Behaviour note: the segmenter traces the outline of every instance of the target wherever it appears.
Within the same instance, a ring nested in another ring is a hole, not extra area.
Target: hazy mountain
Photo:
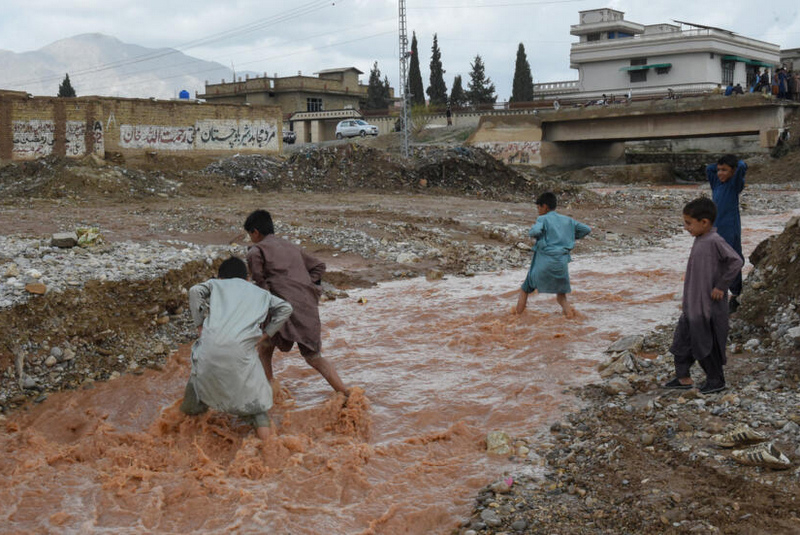
[[[71,83],[78,96],[96,95],[126,97],[153,97],[161,99],[176,98],[181,90],[187,90],[193,99],[196,92],[204,93],[205,82],[218,83],[221,79],[232,80],[232,70],[219,63],[196,59],[173,49],[165,48],[155,49],[124,43],[113,37],[97,33],[92,33],[59,40],[36,51],[16,53],[0,49],[0,89],[25,91],[36,96],[56,96],[65,74],[69,74]]]

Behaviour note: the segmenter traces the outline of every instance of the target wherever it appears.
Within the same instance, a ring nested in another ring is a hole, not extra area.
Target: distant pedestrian
[[[740,83],[737,83],[735,87],[733,89],[733,95],[740,95],[744,94],[743,88],[742,87]]]
[[[571,260],[570,253],[574,247],[576,239],[582,238],[590,233],[590,227],[571,218],[556,212],[557,202],[556,196],[551,191],[540,195],[536,201],[539,216],[529,232],[529,236],[536,239],[529,271],[520,289],[515,311],[519,315],[525,310],[529,293],[536,291],[543,293],[554,293],[565,317],[573,318],[575,314],[574,310],[568,303],[567,294],[571,292],[568,268],[568,264]]]
[[[446,109],[446,112],[447,126],[452,126],[452,113],[450,105],[448,105]]]
[[[710,198],[702,197],[685,204],[683,211],[684,228],[695,238],[688,261],[684,281],[681,315],[676,326],[670,351],[674,356],[675,378],[663,385],[667,389],[689,389],[693,387],[690,369],[696,360],[706,374],[706,380],[699,388],[700,394],[709,394],[726,389],[723,367],[726,363],[726,347],[729,329],[728,308],[725,298],[729,287],[741,270],[742,259],[713,228],[716,216],[716,206]]]

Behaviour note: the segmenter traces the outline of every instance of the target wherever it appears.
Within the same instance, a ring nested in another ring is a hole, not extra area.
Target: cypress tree
[[[454,79],[451,91],[450,98],[450,103],[451,107],[456,108],[460,108],[465,106],[468,102],[468,100],[462,86],[462,79],[461,75],[456,75]]]
[[[381,73],[376,60],[370,73],[367,91],[367,98],[365,106],[365,109],[371,110],[386,109],[389,103],[385,97],[386,89],[382,80],[381,79]]]
[[[72,86],[68,74],[66,74],[64,80],[59,86],[57,97],[76,97],[76,91]]]
[[[431,61],[430,62],[430,85],[427,90],[429,98],[429,105],[432,107],[444,107],[447,103],[447,88],[442,75],[447,71],[443,70],[441,59],[441,53],[438,46],[437,34],[434,34],[433,40]]]
[[[410,103],[413,105],[425,105],[425,94],[421,75],[417,43],[415,32],[412,33],[411,55],[408,76],[409,93],[411,93]]]
[[[519,43],[516,60],[515,71],[513,81],[512,94],[510,100],[512,102],[527,102],[532,101],[534,96],[533,87],[533,81],[530,66],[528,62],[523,44]]]
[[[472,70],[470,74],[470,81],[468,85],[467,96],[468,100],[473,106],[477,106],[481,104],[493,103],[496,101],[495,86],[485,74],[485,68],[480,55],[476,55],[474,62],[471,64]]]

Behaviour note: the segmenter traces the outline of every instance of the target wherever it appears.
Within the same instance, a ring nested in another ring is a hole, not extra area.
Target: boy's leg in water
[[[569,304],[567,299],[567,295],[564,293],[557,293],[557,302],[562,308],[563,313],[565,317],[569,319],[574,318],[575,314],[574,310]]]
[[[335,391],[347,394],[346,388],[339,376],[333,364],[318,353],[307,356],[304,355],[306,362],[321,374]]]
[[[275,348],[275,346],[271,341],[267,341],[258,344],[257,348],[260,359],[268,381],[272,383],[274,379],[272,360]]]
[[[271,419],[267,413],[257,414],[252,416],[252,422],[255,428],[257,436],[262,440],[265,441],[276,435],[274,431],[273,431]]]
[[[515,310],[515,314],[521,314],[525,310],[527,302],[528,296],[529,294],[524,291],[525,290],[520,289],[519,292],[517,304]]]

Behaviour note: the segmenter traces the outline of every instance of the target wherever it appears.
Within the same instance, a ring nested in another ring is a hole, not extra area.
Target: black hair
[[[232,256],[224,261],[220,264],[218,271],[218,278],[223,279],[229,279],[238,278],[247,280],[248,274],[247,266],[244,261],[237,257]]]
[[[267,210],[255,210],[247,217],[244,224],[244,228],[247,232],[251,232],[253,230],[257,230],[265,236],[267,236],[274,233],[274,227],[271,215]]]
[[[551,210],[555,210],[557,206],[557,200],[555,194],[551,192],[545,192],[538,196],[535,202],[536,205],[545,205]]]
[[[708,219],[713,224],[716,218],[717,212],[717,208],[713,200],[707,197],[701,197],[688,202],[683,209],[683,214],[697,220]]]
[[[718,165],[722,164],[727,165],[735,171],[738,165],[739,159],[736,155],[732,154],[725,154],[718,159],[717,163]]]

